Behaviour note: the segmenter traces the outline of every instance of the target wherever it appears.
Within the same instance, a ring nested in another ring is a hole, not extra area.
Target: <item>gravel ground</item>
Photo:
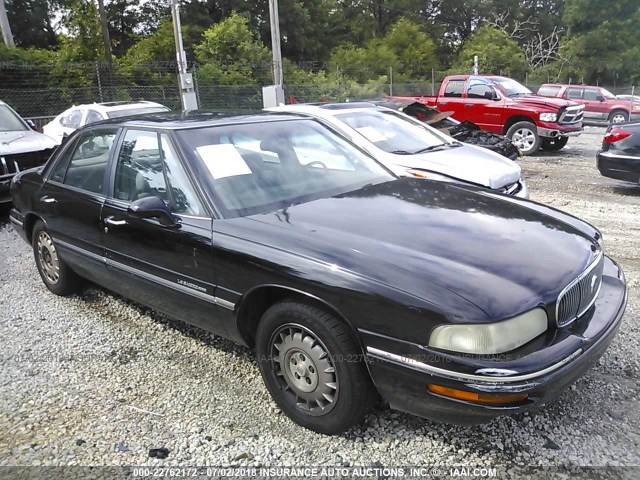
[[[0,219],[0,362],[0,465],[320,465],[359,466],[432,465],[519,466],[530,465],[640,465],[639,359],[640,331],[640,248],[638,243],[640,188],[602,178],[595,167],[595,154],[605,129],[592,127],[557,154],[526,158],[520,162],[529,182],[532,198],[575,214],[602,229],[608,253],[623,265],[630,287],[629,303],[620,334],[596,367],[557,400],[532,413],[498,419],[478,427],[445,426],[379,407],[363,425],[335,438],[316,434],[294,425],[274,406],[262,382],[251,351],[158,315],[95,287],[77,296],[61,299],[47,292],[37,273],[30,249],[7,224],[6,209]],[[169,454],[165,460],[149,459],[149,448],[167,447]]]

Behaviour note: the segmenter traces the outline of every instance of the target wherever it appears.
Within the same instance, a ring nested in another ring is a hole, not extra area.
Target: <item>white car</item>
[[[523,198],[529,198],[529,194],[519,166],[515,162],[489,150],[459,142],[443,133],[428,126],[403,113],[368,103],[355,103],[348,103],[313,105],[297,104],[269,108],[266,110],[305,114],[324,120],[393,171],[401,175],[467,184]]]
[[[134,102],[115,102],[97,103],[74,106],[64,111],[43,127],[43,133],[55,140],[59,145],[62,141],[63,137],[70,134],[77,129],[87,124],[110,118],[114,118],[132,115],[170,111],[170,109],[163,105],[158,103],[146,101],[138,101]]]

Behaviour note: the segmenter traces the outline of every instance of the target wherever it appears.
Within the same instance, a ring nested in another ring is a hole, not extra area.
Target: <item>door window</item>
[[[591,101],[596,101],[601,100],[599,99],[603,97],[595,90],[591,89],[585,89],[584,92],[583,96],[584,100]]]
[[[99,113],[93,110],[89,110],[87,114],[86,123],[87,124],[93,123],[104,119],[102,115]]]
[[[469,87],[467,95],[468,98],[476,98],[485,99],[489,98],[490,99],[494,97],[494,91],[491,86],[484,84],[476,84]]]
[[[566,92],[566,98],[573,99],[581,99],[582,95],[582,89],[578,88],[568,88]]]
[[[446,84],[444,96],[447,97],[462,97],[462,95],[465,83],[465,80],[463,79],[458,80],[452,79]]]
[[[178,156],[166,133],[159,136],[157,132],[137,130],[129,130],[126,134],[118,158],[116,168],[114,194],[115,198],[129,202],[151,196],[156,196],[160,198],[176,213],[200,216],[205,214],[185,171],[179,161]]]
[[[81,125],[82,115],[82,111],[78,109],[72,110],[61,118],[60,122],[62,126],[69,128],[78,129]]]
[[[117,128],[112,128],[108,129],[99,129],[87,131],[81,136],[76,145],[71,156],[70,164],[64,177],[64,184],[91,192],[100,194],[103,193],[103,188],[105,173],[110,154],[114,140],[117,134]]]

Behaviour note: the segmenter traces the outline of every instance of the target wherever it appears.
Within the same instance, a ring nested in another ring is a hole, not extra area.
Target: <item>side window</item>
[[[91,130],[83,134],[79,139],[71,155],[70,163],[64,179],[64,184],[85,190],[90,192],[102,194],[103,190],[103,183],[106,169],[113,143],[117,133],[117,128]]]
[[[82,117],[82,111],[78,109],[74,109],[64,116],[62,118],[60,122],[62,126],[75,129],[79,128],[81,123]]]
[[[63,183],[65,175],[71,159],[72,155],[74,152],[74,146],[76,142],[71,142],[64,150],[56,162],[49,176],[49,180],[61,183]]]
[[[200,202],[196,193],[187,175],[180,162],[177,154],[166,134],[161,134],[162,157],[164,161],[164,166],[169,193],[172,201],[172,211],[181,214],[199,216],[204,216],[206,213]]]
[[[598,92],[596,90],[590,89],[585,89],[584,92],[583,96],[584,100],[593,101],[597,101],[599,96],[600,96]]]
[[[104,119],[102,115],[99,113],[93,110],[89,110],[87,114],[86,123],[87,124],[93,123]]]
[[[444,96],[447,97],[462,97],[462,95],[465,83],[464,79],[457,80],[453,79],[449,80],[446,86]]]
[[[114,194],[115,198],[126,201],[133,201],[150,196],[158,196],[168,203],[169,199],[167,192],[160,153],[158,137],[158,133],[153,131],[128,130],[126,134],[119,153],[116,168]]]
[[[566,98],[573,99],[581,99],[582,97],[582,89],[576,88],[568,88],[565,94]]]
[[[493,98],[493,90],[491,86],[484,84],[477,84],[469,87],[467,94],[468,98],[480,98],[482,99]]]
[[[553,97],[557,96],[558,92],[559,92],[561,87],[557,86],[541,86],[538,91],[537,94],[541,96]]]

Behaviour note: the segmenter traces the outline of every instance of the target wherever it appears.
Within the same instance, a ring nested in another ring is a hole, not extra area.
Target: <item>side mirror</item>
[[[164,226],[178,228],[180,227],[180,223],[175,218],[166,204],[162,199],[156,196],[150,196],[133,201],[128,208],[127,212],[129,216],[140,219],[147,218],[157,218],[160,224]]]
[[[598,96],[597,99],[598,101],[603,102],[605,101],[605,98],[602,96]]]
[[[27,119],[26,122],[31,129],[35,130],[37,129],[36,125],[31,119]]]

